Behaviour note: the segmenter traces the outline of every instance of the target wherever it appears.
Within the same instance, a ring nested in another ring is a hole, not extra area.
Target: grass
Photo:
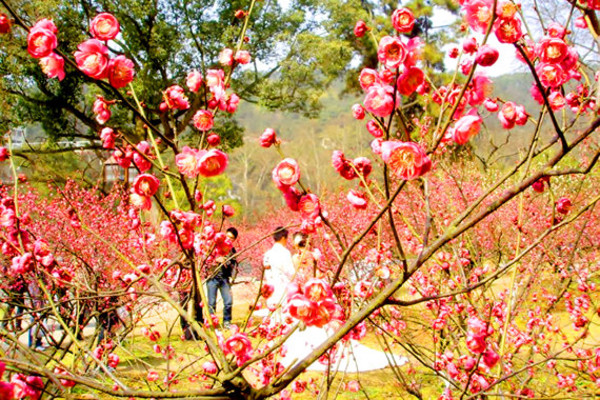
[[[182,370],[176,390],[196,389],[201,383],[188,371],[197,370],[207,358],[203,342],[187,341],[181,340],[181,331],[175,312],[161,309],[154,315],[150,315],[143,320],[146,327],[158,330],[162,336],[155,342],[151,342],[141,334],[141,326],[137,328],[114,351],[121,359],[118,369],[118,377],[129,387],[150,390],[162,390],[165,386],[162,381],[167,371],[179,370],[183,365],[193,366]],[[327,399],[406,399],[415,398],[406,391],[391,368],[368,372],[345,374],[341,372],[334,377],[330,385]],[[437,398],[442,388],[442,381],[426,368],[413,361],[408,365],[401,367],[401,371],[412,380],[417,378],[416,387],[425,399]],[[293,399],[305,400],[316,398],[316,392],[324,390],[323,381],[324,373],[308,371],[302,374],[298,379],[312,383],[304,393],[294,394]],[[574,329],[568,313],[563,307],[555,310],[553,314],[562,331],[571,340],[580,334]],[[431,331],[424,328],[418,329],[418,325],[411,323],[412,331],[406,333],[404,338],[426,346],[431,343]],[[238,297],[234,303],[234,324],[242,324],[251,301]],[[600,343],[600,328],[597,323],[592,323],[588,337],[578,345],[582,347],[597,347]],[[556,380],[552,372],[543,367],[536,370],[535,382],[536,386],[553,385]],[[81,398],[110,398],[111,396],[92,392],[88,389],[76,387],[71,392]],[[427,323],[422,317],[423,306],[415,306],[403,313],[404,318]],[[378,337],[371,330],[360,343],[373,348],[378,348]],[[158,345],[163,350],[169,346],[173,348],[175,357],[168,361],[162,354],[154,352],[153,345]],[[150,370],[157,370],[162,378],[158,382],[146,384],[146,376]],[[343,384],[355,380],[360,383],[361,390],[355,393],[343,389]],[[518,326],[523,327],[527,322],[527,317],[521,317],[516,320]],[[97,379],[111,386],[112,381],[99,375]],[[218,307],[217,315],[223,315]],[[593,315],[593,310],[589,310],[589,317]],[[398,349],[394,353],[405,354]],[[593,294],[594,303],[598,296]],[[556,341],[557,348],[562,344]],[[172,327],[171,334],[166,334]]]
[[[187,341],[181,340],[181,331],[178,323],[169,316],[152,322],[153,328],[161,331],[161,337],[155,342],[151,342],[141,335],[139,328],[124,341],[120,345],[115,351],[121,361],[118,368],[119,376],[125,383],[134,387],[140,387],[140,382],[145,381],[148,371],[152,369],[159,371],[162,378],[167,370],[169,362],[169,370],[175,370],[184,365],[194,363],[195,370],[206,360],[203,342]],[[329,398],[348,399],[399,399],[404,398],[403,391],[398,383],[392,370],[388,368],[382,370],[360,373],[346,374],[339,372],[332,381],[329,391]],[[302,374],[299,379],[309,382],[313,380],[314,384],[310,385],[312,389],[300,394],[294,394],[294,399],[315,399],[315,390],[323,390],[322,381],[323,373],[309,371]],[[248,301],[237,301],[234,306],[234,323],[240,325],[248,309]],[[160,354],[154,353],[153,345],[158,345],[163,349],[170,345],[175,350],[176,358],[168,361]],[[189,380],[189,375],[184,372],[181,376],[180,383],[176,386],[178,390],[198,388],[198,382]],[[343,390],[342,384],[354,380],[361,383],[361,391],[354,393]],[[373,348],[377,348],[377,341],[373,333],[369,333],[361,343]],[[170,336],[166,335],[167,330],[174,323],[174,327]],[[157,390],[158,386],[151,384],[147,389]],[[99,394],[97,398],[109,398]],[[216,312],[221,315],[219,307]]]

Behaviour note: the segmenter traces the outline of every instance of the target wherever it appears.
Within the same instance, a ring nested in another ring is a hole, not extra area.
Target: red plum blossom
[[[92,33],[93,37],[99,40],[106,41],[114,39],[118,34],[120,30],[120,25],[118,21],[112,14],[106,13],[100,13],[91,21],[90,28],[90,32]]]
[[[406,47],[398,37],[384,36],[379,43],[378,52],[377,52],[379,61],[388,68],[398,68],[404,61],[407,55],[407,51]]]
[[[64,63],[64,59],[59,55],[53,52],[48,55],[48,56],[40,58],[40,66],[43,72],[50,78],[58,78],[60,82],[65,78]]]
[[[410,180],[418,178],[428,172],[431,168],[431,161],[420,145],[413,142],[389,141],[384,141],[381,146],[381,156],[383,160],[388,166],[393,174],[397,177],[406,180]]]
[[[413,29],[415,22],[415,18],[411,10],[403,7],[394,11],[391,16],[392,24],[395,30],[400,33],[410,33]]]
[[[4,13],[0,13],[0,34],[6,34],[10,32],[12,23],[8,16]]]
[[[134,75],[134,66],[133,62],[124,56],[120,55],[110,60],[108,67],[108,78],[111,85],[116,88],[122,88],[126,86],[133,81]]]
[[[214,124],[213,115],[211,111],[205,110],[199,110],[194,114],[193,119],[194,126],[199,130],[204,132],[208,131],[213,128]]]
[[[203,152],[199,159],[198,164],[198,168],[199,174],[205,177],[211,177],[216,176],[222,174],[225,170],[228,164],[228,158],[226,154],[219,150],[215,149],[211,149]]]
[[[299,180],[300,176],[300,170],[298,164],[294,159],[290,158],[286,158],[277,165],[272,172],[272,178],[278,188],[282,188],[288,186],[293,186]]]
[[[57,29],[54,23],[50,20],[46,19],[42,19],[35,24],[31,29],[27,38],[28,44],[27,50],[33,58],[40,58],[49,56],[56,47],[58,43],[56,37]]]
[[[78,45],[78,50],[74,54],[76,62],[80,70],[85,74],[95,79],[102,79],[107,76],[109,60],[108,53],[108,48],[97,39],[90,39]]]
[[[356,37],[363,37],[364,35],[369,29],[366,24],[363,20],[359,20],[355,25],[354,29],[354,33]]]

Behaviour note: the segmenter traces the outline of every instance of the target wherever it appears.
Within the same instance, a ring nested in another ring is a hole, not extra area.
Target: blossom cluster
[[[550,22],[545,28],[545,35],[535,42],[530,38],[526,38],[521,27],[522,23],[518,12],[521,6],[518,2],[507,0],[498,1],[495,11],[492,0],[465,0],[460,2],[468,25],[477,33],[485,33],[490,24],[499,42],[514,44],[517,48],[517,58],[523,62],[531,64],[539,80],[532,83],[531,95],[539,104],[545,104],[544,97],[552,110],[556,111],[568,106],[574,113],[595,110],[596,99],[590,97],[589,90],[585,84],[578,84],[573,91],[563,90],[563,85],[572,80],[579,81],[582,77],[579,67],[579,56],[573,45],[569,44],[565,38],[568,32],[567,28],[556,22]],[[474,37],[470,37],[463,42],[463,51],[465,55],[473,55],[473,58],[465,58],[461,64],[462,72],[466,74],[476,65],[485,66],[493,65],[498,56],[498,51],[488,44],[480,44]],[[498,115],[503,127],[511,130],[515,125],[524,125],[527,121],[527,114],[523,107],[507,101]],[[484,103],[486,109],[491,112],[499,111],[493,99],[486,99]],[[454,49],[451,57],[458,56],[458,49]],[[589,2],[588,7],[595,9],[595,4]]]
[[[9,382],[0,381],[0,399],[7,399],[5,400],[28,398],[32,400],[36,400],[41,397],[44,387],[44,383],[41,377],[32,375],[28,376],[18,373],[20,374],[13,374]],[[6,368],[6,364],[0,360],[0,380],[4,374]]]
[[[48,242],[41,238],[36,238],[32,236],[29,230],[32,220],[29,213],[18,215],[15,206],[14,198],[3,193],[0,203],[0,225],[5,233],[3,237],[1,249],[2,254],[12,258],[11,264],[7,271],[12,276],[24,276],[29,274],[34,271],[35,264],[38,263],[45,268],[47,272],[59,279],[70,278],[70,276],[63,274],[61,268],[56,264],[55,259],[49,248]]]
[[[321,215],[322,211],[319,198],[314,194],[299,190],[296,186],[300,180],[300,168],[296,160],[291,158],[285,158],[272,170],[272,180],[283,194],[286,203],[291,210],[299,212],[302,219],[302,230],[306,232],[314,232],[315,229],[322,224],[322,219]],[[263,135],[260,142],[269,143],[273,143],[278,140],[274,131],[268,129]]]
[[[200,214],[190,211],[172,210],[169,215],[170,220],[161,222],[160,233],[161,237],[169,242],[180,245],[182,249],[188,250],[193,249],[198,256],[207,258],[207,263],[211,264],[216,257],[223,256],[227,256],[233,245],[231,239],[223,232],[219,232],[217,227],[210,221],[204,220]],[[201,207],[208,216],[212,215],[215,207],[214,201],[209,200]]]
[[[100,13],[90,22],[90,31],[93,38],[79,44],[74,56],[77,66],[85,75],[98,80],[107,78],[113,87],[120,88],[127,86],[134,79],[134,63],[121,54],[111,59],[105,42],[115,39],[119,35],[120,27],[118,20],[110,13]],[[232,113],[236,111],[240,98],[234,93],[227,93],[227,80],[223,69],[208,69],[204,77],[197,71],[192,71],[187,75],[186,85],[191,93],[198,93],[203,86],[210,95],[207,100],[206,109],[200,109],[193,116],[192,121],[194,126],[206,135],[206,143],[212,147],[220,145],[220,136],[210,132],[214,125],[214,109]],[[42,67],[49,77],[58,77],[64,79],[64,57],[53,51],[58,47],[57,26],[50,20],[44,19],[39,21],[30,29],[28,39],[28,51],[35,58],[39,58]],[[185,146],[176,156],[176,162],[179,172],[187,178],[194,178],[198,176],[212,177],[223,173],[229,161],[226,154],[215,148],[209,150],[192,148]],[[133,164],[143,174],[152,167],[152,160],[156,158],[152,150],[152,145],[144,140],[135,145],[125,143],[121,146],[116,146],[116,140],[120,137],[120,133],[109,127],[103,127],[99,133],[104,148],[113,150],[113,158],[123,168],[128,168]],[[132,194],[132,203],[145,210],[149,209],[152,204],[150,198],[156,193],[158,180],[151,175],[146,174],[136,180]],[[184,89],[178,85],[173,85],[164,90],[162,102],[159,107],[162,112],[169,110],[188,110],[190,104]],[[106,124],[111,117],[111,107],[115,104],[115,100],[108,100],[99,95],[95,101],[93,107],[97,122],[102,125]],[[245,64],[251,61],[250,54],[244,50],[237,51],[231,62],[225,62],[228,52],[224,50],[221,57],[223,64],[233,68],[237,64]],[[6,26],[11,22],[6,17]],[[156,145],[160,144],[161,140],[157,138]]]
[[[395,177],[405,180],[411,180],[423,175],[431,169],[431,162],[422,144],[412,141],[408,136],[401,140],[389,140],[389,127],[383,119],[395,113],[402,103],[401,96],[411,96],[415,93],[423,94],[429,89],[423,70],[417,65],[422,56],[422,41],[417,37],[405,39],[401,35],[411,33],[415,23],[415,17],[409,9],[399,7],[392,15],[392,23],[399,36],[385,36],[380,39],[377,53],[381,68],[379,71],[369,68],[364,68],[359,75],[360,86],[366,93],[363,105],[355,104],[352,109],[354,118],[363,120],[366,111],[373,118],[367,122],[367,131],[376,138],[371,145],[373,152],[381,157]],[[334,168],[348,180],[346,171],[348,163],[335,152],[332,158]],[[354,190],[348,194],[348,199],[359,207],[363,206],[364,201],[357,201],[356,198],[365,198],[358,191]],[[364,25],[364,21],[358,21],[357,28]]]
[[[302,288],[297,285],[292,285],[288,289],[286,300],[286,308],[291,316],[303,322],[308,326],[313,326],[322,327],[334,320],[341,322],[345,319],[343,309],[335,302],[331,288],[324,280],[318,279],[311,279],[306,282]]]
[[[236,360],[238,366],[240,366],[250,359],[252,357],[253,351],[252,344],[246,334],[238,332],[232,335],[228,338],[222,342],[221,346],[223,350],[226,355],[231,354],[235,356]]]
[[[113,15],[106,13],[100,13],[90,22],[90,31],[93,37],[79,44],[78,49],[74,54],[77,66],[86,75],[94,79],[108,79],[111,85],[116,88],[126,87],[133,79],[134,73],[134,63],[122,54],[110,59],[108,48],[103,42],[115,39],[119,33],[120,29],[119,23]],[[27,40],[29,54],[34,58],[39,59],[42,70],[51,78],[57,77],[60,81],[65,78],[64,63],[64,58],[55,51],[58,46],[58,29],[52,20],[42,19],[31,27]]]

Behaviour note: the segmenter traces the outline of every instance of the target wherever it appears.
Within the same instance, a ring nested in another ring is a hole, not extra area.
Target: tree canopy
[[[350,28],[361,18],[370,26],[382,30],[391,29],[390,22],[383,16],[395,7],[395,2],[296,0],[288,2],[260,1],[254,3],[248,25],[244,27],[244,3],[237,1],[213,1],[201,0],[167,1],[127,0],[117,3],[106,1],[35,0],[31,2],[15,1],[5,4],[18,12],[24,23],[30,26],[51,11],[60,33],[58,49],[68,55],[75,53],[77,44],[90,37],[88,22],[98,12],[113,13],[121,23],[121,33],[108,47],[114,56],[121,54],[134,61],[136,78],[133,83],[136,93],[144,99],[149,121],[157,125],[166,123],[160,111],[161,93],[170,85],[179,84],[188,72],[195,69],[202,73],[219,66],[218,57],[222,49],[239,47],[238,38],[242,29],[247,28],[243,46],[252,56],[251,63],[235,70],[231,80],[231,89],[245,101],[258,104],[272,110],[293,111],[309,117],[315,117],[320,109],[320,97],[333,80],[346,77],[347,89],[357,89],[356,72],[365,66],[375,66],[377,62],[376,43],[368,38],[355,38]],[[4,131],[16,126],[39,124],[51,139],[66,138],[96,139],[101,126],[95,121],[90,105],[96,95],[119,100],[115,88],[84,76],[72,66],[66,65],[66,77],[61,81],[48,79],[34,60],[26,53],[26,32],[15,30],[9,37],[3,36],[0,54],[0,92],[4,101],[0,109],[0,128]],[[432,15],[434,5],[444,6],[455,12],[456,4],[446,0],[427,1],[415,0],[407,3],[420,18],[413,34],[427,35],[429,43],[425,50],[428,64],[441,70],[443,58],[437,47],[445,35],[441,30],[431,31],[431,22],[427,17]],[[242,142],[242,130],[232,116],[223,112],[218,118],[218,133],[228,148],[238,147]],[[134,119],[130,111],[121,111],[114,114],[110,123],[133,142],[144,139],[144,130],[133,123]],[[173,132],[166,132],[167,137],[182,133],[201,102],[192,102],[192,107],[178,115],[183,124]]]

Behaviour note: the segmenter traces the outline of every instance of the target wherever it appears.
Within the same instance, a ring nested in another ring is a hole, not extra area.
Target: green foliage
[[[224,47],[236,48],[243,21],[233,16],[238,9],[247,10],[249,1],[163,1],[127,0],[117,3],[99,0],[61,1],[36,0],[31,2],[12,2],[13,9],[31,25],[40,18],[52,18],[58,27],[59,50],[72,57],[77,45],[88,37],[88,22],[100,11],[113,13],[121,23],[121,35],[109,45],[113,55],[123,54],[134,61],[136,69],[135,91],[150,113],[156,112],[162,98],[162,90],[173,84],[184,84],[187,73],[193,69],[205,70],[220,67],[216,58]],[[335,10],[343,8],[340,1],[296,1],[284,10],[277,1],[259,1],[254,4],[244,46],[253,56],[253,64],[235,71],[230,87],[245,100],[265,105],[272,110],[288,110],[315,117],[320,107],[319,96],[326,87],[343,73],[353,55],[349,43],[354,14],[348,15]],[[26,32],[16,27],[12,34],[0,38],[0,72],[2,76],[0,91],[5,102],[0,109],[0,129],[5,131],[12,127],[40,123],[51,138],[96,137],[99,127],[91,111],[91,105],[96,95],[100,94],[109,99],[116,97],[108,86],[82,76],[68,64],[66,68],[67,77],[61,82],[47,79],[34,59],[26,52]],[[143,139],[143,134],[133,122],[132,113],[121,111],[114,114],[109,123],[135,142]],[[219,131],[228,149],[241,145],[241,130],[230,118]],[[336,23],[324,18],[318,23],[313,20],[314,14],[332,10]],[[157,115],[150,120],[157,125],[162,124]],[[338,31],[343,28],[347,33],[338,38]],[[335,24],[336,30],[328,31]]]
[[[98,157],[105,151],[95,151],[91,150],[81,151],[64,151],[50,143],[40,147],[34,152],[15,152],[14,162],[18,174],[22,173],[26,175],[31,185],[42,194],[47,194],[50,186],[57,185],[61,186],[69,180],[75,180],[87,186],[95,186],[102,183],[102,159]],[[10,168],[6,163],[2,168]]]
[[[236,70],[230,87],[244,100],[264,106],[270,110],[282,110],[316,118],[321,109],[320,96],[335,79],[345,79],[347,92],[357,91],[356,73],[363,67],[373,67],[377,64],[376,42],[367,36],[359,39],[353,35],[353,25],[361,18],[386,33],[393,31],[389,19],[383,16],[398,6],[397,2],[321,0],[294,0],[284,8],[278,1],[255,1],[246,34],[248,42],[243,45],[252,54],[253,64]],[[113,54],[123,54],[134,61],[136,69],[135,91],[150,112],[155,112],[162,100],[162,90],[173,84],[184,84],[186,74],[193,69],[205,70],[218,67],[217,56],[224,47],[236,48],[244,20],[234,18],[237,9],[248,10],[248,1],[212,1],[204,0],[172,1],[125,0],[118,3],[102,0],[80,0],[75,2],[62,0],[13,1],[12,6],[30,25],[40,18],[51,17],[58,27],[59,50],[71,56],[80,42],[88,38],[88,22],[100,11],[113,13],[121,23],[121,35],[109,45]],[[115,97],[110,88],[78,74],[70,65],[66,66],[67,77],[61,82],[47,79],[37,64],[26,52],[26,31],[15,29],[13,35],[0,37],[0,92],[5,100],[0,107],[0,129],[6,131],[12,127],[40,123],[51,139],[83,137],[94,138],[100,128],[91,112],[91,105],[97,94],[110,99]],[[435,70],[443,69],[443,56],[439,49],[449,37],[443,29],[430,30],[430,21],[435,5],[456,11],[457,5],[451,0],[412,0],[403,5],[411,8],[420,20],[416,31],[427,43],[424,54],[428,65]],[[133,141],[144,140],[144,132],[135,124],[131,111],[115,111],[109,123]],[[234,119],[226,118],[226,122],[219,132],[227,148],[234,148],[242,144],[242,131]],[[159,126],[162,122],[157,115],[150,120]]]

